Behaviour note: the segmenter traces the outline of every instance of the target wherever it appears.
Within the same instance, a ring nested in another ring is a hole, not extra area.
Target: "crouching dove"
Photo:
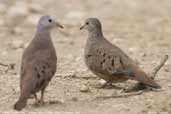
[[[20,95],[19,100],[15,103],[14,108],[14,109],[18,110],[22,110],[25,106],[26,108],[27,101],[30,96],[30,95],[34,95],[36,101],[42,104],[44,101],[44,92],[49,82],[55,73],[56,71],[57,58],[55,49],[52,42],[50,34],[52,28],[57,27],[62,28],[64,27],[57,22],[50,16],[46,15],[48,16],[42,16],[39,21],[38,24],[36,33],[33,39],[26,49],[25,49],[24,53],[22,57],[21,69],[20,74]],[[41,91],[41,97],[39,101],[36,94],[38,92]]]
[[[144,71],[139,68],[133,60],[124,53],[121,49],[107,41],[103,35],[100,21],[96,18],[88,18],[87,20],[86,18],[85,24],[79,29],[87,29],[88,31],[88,36],[87,43],[85,49],[85,62],[89,69],[96,75],[102,79],[106,80],[108,83],[109,84],[111,85],[112,81],[114,83],[120,83],[125,81],[129,79],[135,80],[140,82],[151,87],[156,88],[160,88],[160,86],[149,77],[147,75]]]

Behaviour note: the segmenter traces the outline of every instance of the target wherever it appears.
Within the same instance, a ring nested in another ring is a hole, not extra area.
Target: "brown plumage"
[[[158,88],[160,88],[160,86],[150,78],[147,75],[144,71],[139,68],[133,60],[129,57],[120,49],[116,46],[112,44],[104,38],[100,21],[96,18],[88,18],[85,23],[80,29],[87,29],[88,31],[88,36],[87,43],[85,49],[85,62],[89,69],[95,74],[108,82],[112,83],[112,82],[116,83],[119,82],[123,82],[129,79],[136,80],[145,84],[151,87]]]
[[[42,16],[39,21],[37,28],[37,30],[35,36],[29,46],[26,48],[22,57],[21,69],[20,78],[20,95],[19,99],[15,104],[13,109],[20,110],[26,106],[28,97],[31,95],[34,95],[35,99],[38,100],[36,93],[37,92],[41,91],[41,96],[40,103],[41,103],[45,102],[43,101],[44,91],[47,86],[49,82],[53,76],[55,74],[56,70],[57,59],[56,52],[51,39],[50,34],[51,29],[55,27],[55,26],[62,27],[61,25],[60,25],[54,20],[49,16]]]

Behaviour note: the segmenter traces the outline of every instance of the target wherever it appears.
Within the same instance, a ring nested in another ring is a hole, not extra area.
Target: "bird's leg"
[[[35,104],[39,104],[39,101],[37,97],[37,96],[36,92],[34,95],[33,93],[35,100]]]
[[[39,101],[39,104],[42,105],[44,104],[44,91],[46,90],[42,89],[41,92],[41,97]]]
[[[104,88],[110,89],[113,88],[112,82],[110,81],[107,82],[107,83],[103,85],[103,89]]]

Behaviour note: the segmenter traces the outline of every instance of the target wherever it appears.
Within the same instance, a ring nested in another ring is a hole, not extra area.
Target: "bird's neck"
[[[51,35],[49,30],[45,29],[37,29],[35,36],[33,40],[33,41],[35,44],[36,45],[39,47],[39,46],[41,47],[44,46],[42,47],[47,47],[52,44]]]
[[[95,30],[89,31],[88,35],[89,33],[89,38],[103,38],[103,33],[101,29],[97,30]]]
[[[103,34],[101,30],[96,30],[98,31],[89,31],[88,36],[88,41],[87,42],[89,45],[93,45],[104,39],[104,38]]]
[[[50,30],[45,29],[41,28],[37,29],[36,33],[36,37],[34,37],[40,40],[42,39],[43,40],[50,40],[50,36],[51,36]]]

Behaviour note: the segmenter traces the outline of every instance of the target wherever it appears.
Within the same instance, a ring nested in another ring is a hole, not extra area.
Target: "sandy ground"
[[[58,112],[72,112],[82,114],[171,114],[171,83],[170,73],[171,63],[169,59],[164,67],[158,72],[156,80],[163,88],[159,92],[151,91],[145,92],[140,95],[123,98],[119,98],[92,100],[95,97],[101,95],[110,95],[113,93],[118,93],[121,89],[97,89],[92,86],[100,81],[97,79],[81,79],[71,78],[70,76],[75,75],[81,77],[90,76],[95,77],[87,68],[84,63],[83,55],[87,36],[87,31],[80,31],[79,28],[86,18],[91,17],[98,17],[101,21],[103,25],[103,31],[108,40],[117,45],[133,58],[139,62],[141,67],[148,73],[154,68],[165,54],[171,55],[171,19],[171,0],[114,0],[98,0],[36,0],[0,0],[0,62],[7,64],[15,63],[16,65],[14,70],[6,71],[7,67],[0,66],[0,112],[9,111],[13,111],[13,105],[16,101],[19,95],[19,71],[22,52],[26,46],[31,40],[34,34],[37,20],[41,15],[48,14],[53,15],[65,26],[65,30],[54,30],[52,34],[55,47],[58,54],[58,65],[57,72],[47,89],[45,95],[46,102],[51,101],[55,102],[48,105],[48,103],[41,107],[36,107],[34,104],[34,99],[30,99],[27,106],[23,111],[28,112],[36,111],[37,112],[47,111]],[[80,88],[85,85],[88,85],[90,91],[85,93],[80,92]]]

